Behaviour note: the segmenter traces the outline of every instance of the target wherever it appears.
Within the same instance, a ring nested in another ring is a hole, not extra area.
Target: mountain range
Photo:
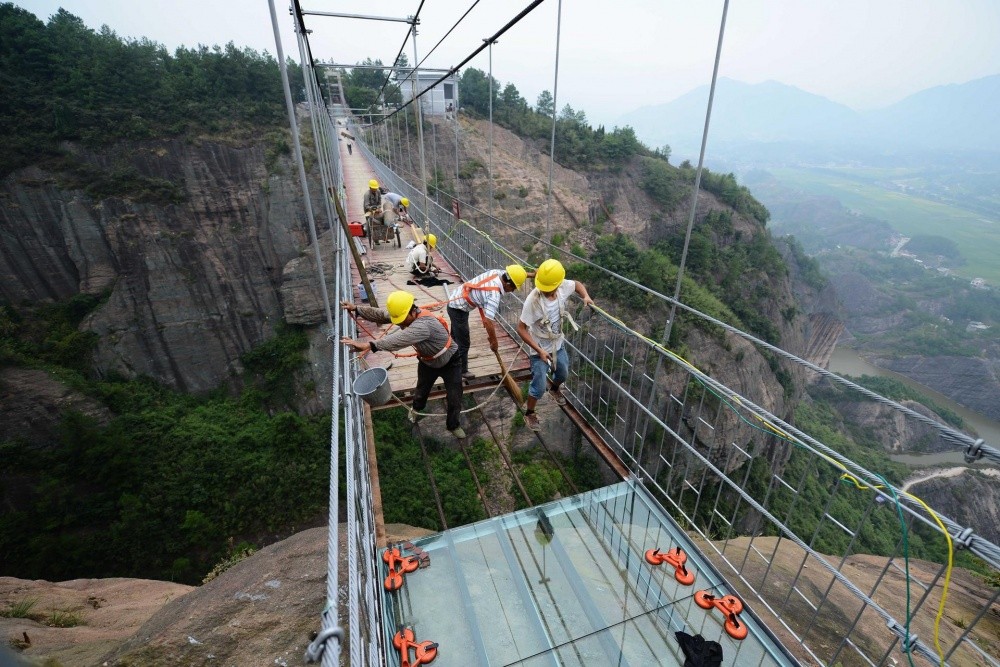
[[[912,150],[1000,152],[1000,126],[997,122],[997,109],[1000,104],[1000,78],[999,74],[960,84],[946,85],[925,89],[883,109],[860,112],[828,99],[776,81],[749,84],[725,78],[719,79],[713,106],[709,138],[714,149],[738,149],[749,144],[798,145],[807,144],[837,149],[854,148],[891,152]],[[704,125],[709,86],[702,86],[668,103],[639,108],[618,118],[618,126],[630,125],[644,142],[653,146],[671,145],[675,153],[697,154]]]

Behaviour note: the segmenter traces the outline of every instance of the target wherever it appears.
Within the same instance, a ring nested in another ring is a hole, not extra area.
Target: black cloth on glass
[[[718,642],[706,640],[700,635],[691,636],[682,631],[676,631],[675,635],[686,659],[682,667],[720,667],[723,659],[722,647]]]

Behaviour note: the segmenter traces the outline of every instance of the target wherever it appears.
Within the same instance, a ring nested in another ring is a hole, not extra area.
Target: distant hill
[[[854,145],[870,150],[929,149],[1000,151],[1000,127],[996,122],[996,110],[1000,102],[1000,74],[966,83],[935,87],[915,94],[885,109],[862,113],[817,95],[774,81],[752,85],[724,78],[718,82],[710,127],[710,145],[718,149],[741,149],[748,145],[769,146],[768,154],[783,154],[803,145],[841,150]],[[694,154],[700,145],[709,87],[704,85],[666,104],[645,107],[629,112],[618,119],[617,125],[631,125],[642,141],[654,146],[671,145],[676,153]]]
[[[997,122],[997,110],[1000,105],[1000,74],[964,83],[940,86],[921,91],[887,108],[867,113],[864,118],[867,128],[876,136],[881,136],[885,142],[939,149],[1000,151],[1000,126]]]

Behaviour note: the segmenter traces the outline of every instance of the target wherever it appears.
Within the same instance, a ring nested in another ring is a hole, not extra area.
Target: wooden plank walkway
[[[424,236],[416,226],[401,223],[400,235],[402,248],[385,242],[369,248],[368,239],[362,239],[366,252],[362,258],[380,306],[391,291],[404,290],[413,294],[417,305],[441,302],[447,299],[444,285],[432,287],[406,284],[411,277],[404,264],[409,251],[406,247],[409,241],[420,242]],[[493,390],[503,377],[497,358],[489,348],[487,336],[476,311],[470,314],[471,345],[469,355],[469,370],[475,374],[475,379],[464,381],[465,391]],[[346,189],[346,213],[349,221],[363,221],[363,199],[369,180],[376,177],[361,152],[356,149],[351,156],[346,153],[346,139],[339,143]],[[416,385],[417,359],[413,357],[394,358],[391,353],[380,352],[366,357],[370,365],[386,366],[391,362],[389,381],[395,395],[406,403],[411,399]],[[499,352],[515,380],[521,382],[530,378],[530,363],[520,344],[520,339],[515,340],[501,326],[497,326]],[[456,289],[463,281],[439,253],[434,252],[435,263],[441,270],[440,278],[454,281],[448,288]],[[379,337],[389,326],[379,327],[372,323],[360,321],[370,334],[360,329],[359,334],[363,341]],[[355,301],[359,303],[357,286],[361,281],[357,266],[352,264]],[[438,382],[430,394],[431,398],[444,397],[443,383]],[[446,308],[442,305],[436,310],[447,320]],[[398,403],[391,401],[382,408],[397,407]],[[410,348],[400,353],[412,352]]]

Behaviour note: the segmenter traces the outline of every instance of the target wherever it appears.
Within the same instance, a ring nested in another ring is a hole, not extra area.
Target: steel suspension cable
[[[703,168],[704,160],[717,80],[725,29],[729,0],[725,0],[721,20],[709,96],[708,100],[698,163],[687,228],[677,278],[674,294],[674,301],[679,300],[683,275],[697,207],[697,200]],[[665,342],[669,337],[675,313],[675,307],[672,306],[665,330],[664,338]]]
[[[488,44],[484,43],[458,64],[450,69],[442,76],[435,81],[415,97],[404,104],[397,109],[391,114],[377,122],[383,122],[394,115],[405,109],[434,88],[440,83],[452,76],[466,64],[485,49],[486,49]],[[545,0],[532,0],[534,1],[530,4],[496,33],[487,40],[495,41],[506,32],[520,21]]]
[[[478,4],[481,0],[476,0],[449,30],[445,34],[414,68],[419,70],[419,68],[452,32]]]
[[[409,29],[404,38],[397,55],[389,67],[384,81],[380,89],[376,99],[382,98],[385,89],[392,75],[395,70],[400,57],[403,53],[407,41],[410,35]],[[410,24],[414,27],[419,20],[419,15],[426,0],[421,0],[417,10]]]
[[[553,99],[552,124],[550,146],[550,159],[548,179],[548,189],[546,219],[546,237],[548,237],[552,214],[553,180],[557,109],[558,78],[559,64],[559,51],[561,31],[561,6],[562,0],[559,0],[557,14],[557,26]]]
[[[333,474],[330,486],[330,505],[331,511],[328,521],[327,585],[326,590],[328,604],[322,618],[322,629],[320,634],[324,639],[321,650],[324,667],[334,667],[339,661],[340,650],[344,635],[343,630],[338,623],[337,597],[338,565],[338,527],[337,516],[333,513],[339,499],[339,485]],[[302,157],[298,127],[293,104],[285,59],[273,0],[268,0],[286,107],[292,131],[293,147],[305,200],[310,237],[315,249],[315,255],[320,278],[320,286],[328,326],[331,333],[336,331],[327,293],[322,256],[317,238],[315,220],[312,209],[307,178]],[[326,639],[336,638],[337,642],[327,651]],[[331,447],[337,436],[337,432],[331,429]],[[331,467],[336,468],[336,459],[332,459]]]
[[[493,214],[494,181],[493,178],[493,153],[494,131],[493,108],[494,84],[492,65],[492,54],[494,42],[490,42],[488,51],[489,55],[489,137],[488,163],[489,192],[488,207],[489,216],[492,220]]]

